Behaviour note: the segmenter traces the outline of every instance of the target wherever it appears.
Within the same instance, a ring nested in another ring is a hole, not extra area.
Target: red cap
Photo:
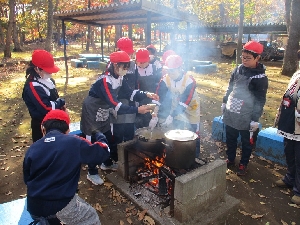
[[[110,61],[113,63],[126,62],[130,62],[130,58],[128,54],[124,51],[116,51],[118,52],[114,52],[110,54]]]
[[[68,126],[70,124],[70,120],[69,116],[66,112],[62,110],[56,109],[57,110],[52,110],[47,113],[42,122],[42,124],[49,120],[60,120],[66,122]]]
[[[263,45],[255,41],[250,41],[246,43],[243,47],[243,49],[247,50],[260,55],[263,51]]]
[[[172,50],[167,50],[167,51],[163,53],[162,60],[162,61],[164,64],[168,56],[172,55],[176,55],[176,53]]]
[[[132,40],[126,37],[124,37],[120,38],[117,42],[117,48],[121,50],[121,51],[125,51],[126,53],[130,55],[134,53],[133,47],[133,43]]]
[[[48,73],[55,73],[59,71],[60,69],[55,65],[54,64],[54,60],[52,54],[44,50],[35,50],[32,55],[32,62],[36,67],[40,68]]]
[[[146,49],[152,49],[156,51],[156,49],[154,45],[151,44],[147,46]]]
[[[145,48],[141,48],[137,50],[136,53],[136,61],[142,63],[151,61],[150,60],[149,53],[147,49]]]
[[[181,57],[178,55],[171,55],[169,56],[168,56],[165,62],[165,64],[164,68],[167,69],[176,69],[182,66],[183,62]]]

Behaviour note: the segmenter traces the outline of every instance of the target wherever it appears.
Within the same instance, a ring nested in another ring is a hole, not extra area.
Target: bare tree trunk
[[[57,20],[54,21],[54,26],[57,33],[56,38],[55,42],[56,41],[59,46],[60,44],[61,35],[60,30],[61,30],[59,25],[59,21]],[[54,10],[56,12],[58,10],[59,0],[56,0]]]
[[[299,34],[300,26],[300,15],[298,11],[300,7],[300,1],[298,0],[292,0],[291,6],[290,17],[290,22],[288,36],[288,40],[284,58],[283,61],[283,66],[281,74],[289,76],[292,76],[297,69],[298,67],[298,63],[297,52],[299,48],[300,32]]]
[[[4,41],[5,43],[3,30],[2,24],[1,22],[0,25],[0,46],[4,46]]]
[[[52,42],[53,28],[53,4],[52,0],[48,0],[48,8],[47,17],[48,15],[47,22],[47,35],[45,45],[45,50],[49,51],[50,53],[52,50],[52,45],[51,47]]]
[[[285,0],[285,16],[287,29],[287,33],[289,32],[290,18],[291,8],[291,4],[292,0]]]
[[[14,45],[13,51],[16,52],[22,52],[22,51],[19,40],[18,35],[18,30],[16,18],[16,15],[17,11],[16,13],[14,9],[13,16],[13,38],[12,36]]]
[[[7,30],[6,38],[6,42],[4,50],[4,57],[9,58],[11,58],[11,50],[10,48],[12,37],[13,22],[14,16],[14,10],[15,0],[9,0],[9,7],[10,11],[9,16],[9,20]]]
[[[236,52],[236,65],[241,64],[240,53],[242,49],[242,45],[243,29],[244,13],[244,0],[240,0],[240,16],[238,32],[238,42]]]

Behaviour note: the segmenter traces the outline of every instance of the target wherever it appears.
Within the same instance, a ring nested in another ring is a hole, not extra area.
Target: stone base
[[[142,209],[148,209],[147,214],[155,220],[157,224],[164,225],[187,225],[185,224],[193,225],[197,225],[201,224],[202,225],[215,224],[224,222],[227,215],[236,211],[240,201],[233,197],[225,193],[223,200],[213,203],[208,209],[198,212],[196,216],[190,221],[187,224],[186,222],[182,223],[177,220],[173,217],[170,216],[169,211],[169,207],[162,210],[158,207],[156,208],[148,204],[143,201],[140,201],[138,197],[134,194],[130,188],[130,184],[123,179],[118,173],[112,173],[107,175],[107,179],[115,185],[117,189],[121,192],[134,203]]]

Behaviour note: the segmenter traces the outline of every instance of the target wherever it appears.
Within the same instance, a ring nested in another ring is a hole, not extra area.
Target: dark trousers
[[[122,124],[113,124],[113,134],[114,140],[116,143],[117,144],[131,140],[134,138],[134,123],[124,123]]]
[[[284,143],[285,147],[284,150],[286,159],[287,167],[287,172],[283,180],[286,184],[293,187],[294,194],[298,196],[300,196],[300,142],[298,141],[291,140],[284,138]]]
[[[242,151],[240,163],[246,166],[248,165],[252,150],[252,146],[250,142],[250,132],[247,130],[238,130],[227,125],[226,126],[226,139],[227,149],[226,153],[229,161],[233,162],[236,158],[237,140],[240,133],[241,137],[242,147]]]
[[[35,142],[43,137],[43,135],[41,129],[41,125],[42,119],[36,119],[32,118],[31,121],[32,137],[32,141]]]
[[[117,145],[115,141],[111,132],[111,130],[107,131],[108,132],[102,133],[105,135],[108,142],[108,145],[110,149],[110,158],[105,161],[104,164],[107,166],[109,166],[113,164],[113,161],[117,162],[118,160]],[[93,175],[98,174],[98,169],[95,167],[98,165],[94,164],[88,164],[88,171],[90,175]],[[94,136],[92,136],[92,143],[94,143],[96,141]]]

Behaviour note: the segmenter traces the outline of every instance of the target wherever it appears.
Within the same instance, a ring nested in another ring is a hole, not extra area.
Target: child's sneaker
[[[292,202],[298,205],[300,205],[300,196],[298,196],[294,195],[291,200]]]
[[[91,175],[88,173],[87,175],[87,179],[93,183],[95,185],[102,185],[104,183],[103,179],[100,178],[99,174]]]
[[[227,168],[230,168],[235,166],[235,162],[233,161],[229,161],[229,159],[226,160],[227,166]]]
[[[107,166],[103,163],[102,163],[100,167],[102,170],[108,170],[117,171],[118,167],[118,164],[116,163],[111,164],[113,165]]]
[[[239,168],[237,174],[238,176],[242,176],[246,175],[247,166],[243,165],[244,164],[239,164]]]

